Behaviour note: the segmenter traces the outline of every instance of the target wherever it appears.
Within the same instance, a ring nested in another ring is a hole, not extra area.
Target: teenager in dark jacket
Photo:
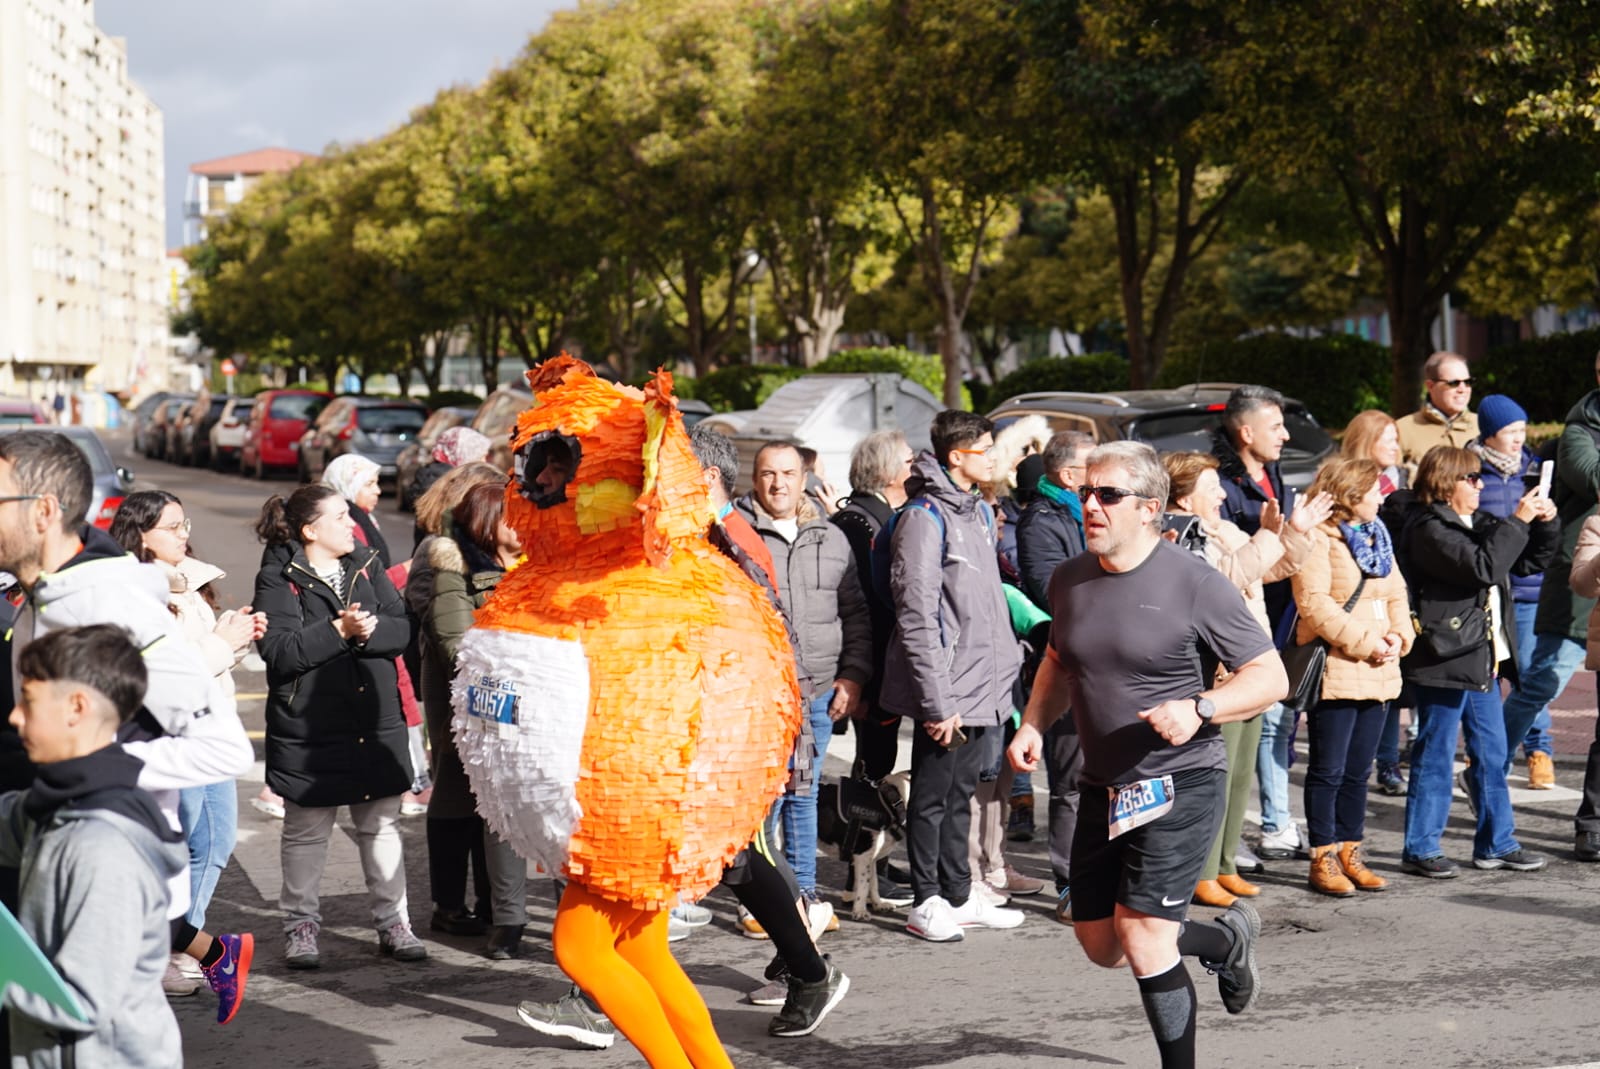
[[[1415,500],[1406,506],[1396,547],[1421,631],[1401,666],[1404,677],[1416,693],[1419,730],[1413,747],[1405,819],[1403,871],[1431,878],[1451,878],[1459,868],[1442,854],[1440,839],[1450,812],[1455,741],[1465,720],[1469,764],[1463,785],[1475,803],[1477,827],[1472,860],[1475,868],[1532,871],[1543,867],[1546,859],[1523,850],[1515,838],[1514,819],[1504,772],[1506,742],[1498,676],[1503,667],[1515,673],[1515,635],[1509,619],[1511,574],[1533,574],[1546,567],[1560,540],[1553,503],[1531,492],[1523,497],[1513,515],[1503,520],[1480,508],[1481,461],[1466,449],[1439,445],[1424,456],[1417,472]]]
[[[1496,394],[1482,398],[1478,413],[1480,437],[1466,447],[1482,458],[1482,490],[1480,508],[1502,518],[1512,515],[1526,491],[1538,482],[1542,465],[1539,456],[1526,446],[1527,416],[1521,406],[1507,396]],[[1511,584],[1513,604],[1509,612],[1515,628],[1518,686],[1528,673],[1536,641],[1534,628],[1543,580],[1542,571],[1527,575],[1512,575]],[[1550,790],[1555,784],[1549,707],[1540,705],[1531,727],[1515,739],[1509,733],[1517,727],[1508,720],[1508,760],[1513,759],[1516,746],[1521,744],[1526,755],[1529,788]]]
[[[356,547],[347,500],[329,486],[313,485],[268,500],[256,528],[265,546],[252,605],[267,616],[267,631],[257,644],[267,670],[266,779],[286,803],[281,851],[288,966],[292,968],[318,967],[319,885],[338,806],[350,807],[381,950],[401,960],[421,960],[427,953],[409,925],[399,824],[400,796],[413,780],[395,663],[410,634],[403,606],[374,549]]]

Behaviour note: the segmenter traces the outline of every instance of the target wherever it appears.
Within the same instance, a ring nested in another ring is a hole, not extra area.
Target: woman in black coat
[[[1515,669],[1515,640],[1510,575],[1542,572],[1560,541],[1553,503],[1531,490],[1504,520],[1480,508],[1481,460],[1468,450],[1439,445],[1427,453],[1418,468],[1415,499],[1405,507],[1396,548],[1410,591],[1419,634],[1401,669],[1417,698],[1418,732],[1413,746],[1405,818],[1403,871],[1431,878],[1451,878],[1459,868],[1443,855],[1440,842],[1452,803],[1452,769],[1457,735],[1464,726],[1470,766],[1463,775],[1465,789],[1475,801],[1477,822],[1472,861],[1476,868],[1530,871],[1543,867],[1545,859],[1522,849],[1515,836],[1514,819],[1505,777],[1506,740],[1498,677],[1502,665]]]
[[[266,782],[286,800],[281,852],[288,965],[293,968],[318,967],[319,885],[338,806],[350,807],[381,950],[402,960],[420,960],[427,952],[409,926],[399,821],[401,796],[413,779],[394,660],[405,647],[410,632],[400,597],[384,573],[374,549],[356,546],[347,501],[332,488],[314,484],[268,500],[256,528],[266,546],[255,586],[254,608],[267,616],[267,632],[258,642],[268,679]]]

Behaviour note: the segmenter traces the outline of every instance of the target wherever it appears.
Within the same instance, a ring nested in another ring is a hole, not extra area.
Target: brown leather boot
[[[1360,891],[1381,891],[1388,885],[1386,879],[1376,874],[1366,866],[1361,855],[1361,841],[1339,843],[1337,854],[1339,866],[1343,873]]]
[[[1256,897],[1262,892],[1260,887],[1246,880],[1237,874],[1220,874],[1217,879],[1217,883],[1226,891],[1239,897]]]
[[[1347,897],[1355,894],[1355,886],[1341,869],[1335,852],[1338,844],[1329,844],[1311,847],[1312,857],[1308,880],[1310,887],[1317,892],[1336,897]]]
[[[1193,901],[1197,904],[1221,908],[1228,908],[1235,903],[1236,897],[1223,888],[1217,880],[1199,880],[1193,895]]]

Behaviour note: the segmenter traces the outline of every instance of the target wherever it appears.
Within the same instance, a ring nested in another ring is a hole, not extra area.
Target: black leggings
[[[476,911],[488,921],[490,910],[490,884],[487,866],[483,820],[477,816],[460,818],[427,818],[426,835],[429,858],[430,893],[435,907],[446,912],[465,911],[466,871],[470,861]]]
[[[799,894],[795,880],[781,852],[773,851],[765,839],[764,832],[759,832],[745,852],[740,876],[731,882],[725,877],[724,883],[767,933],[790,973],[803,981],[814,983],[826,978],[826,965],[812,940],[796,904]]]

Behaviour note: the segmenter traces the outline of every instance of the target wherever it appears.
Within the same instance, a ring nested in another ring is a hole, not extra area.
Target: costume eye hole
[[[514,456],[514,474],[521,494],[538,508],[549,508],[565,503],[567,499],[566,488],[573,478],[581,461],[581,444],[577,438],[557,431],[546,431],[535,435]]]

